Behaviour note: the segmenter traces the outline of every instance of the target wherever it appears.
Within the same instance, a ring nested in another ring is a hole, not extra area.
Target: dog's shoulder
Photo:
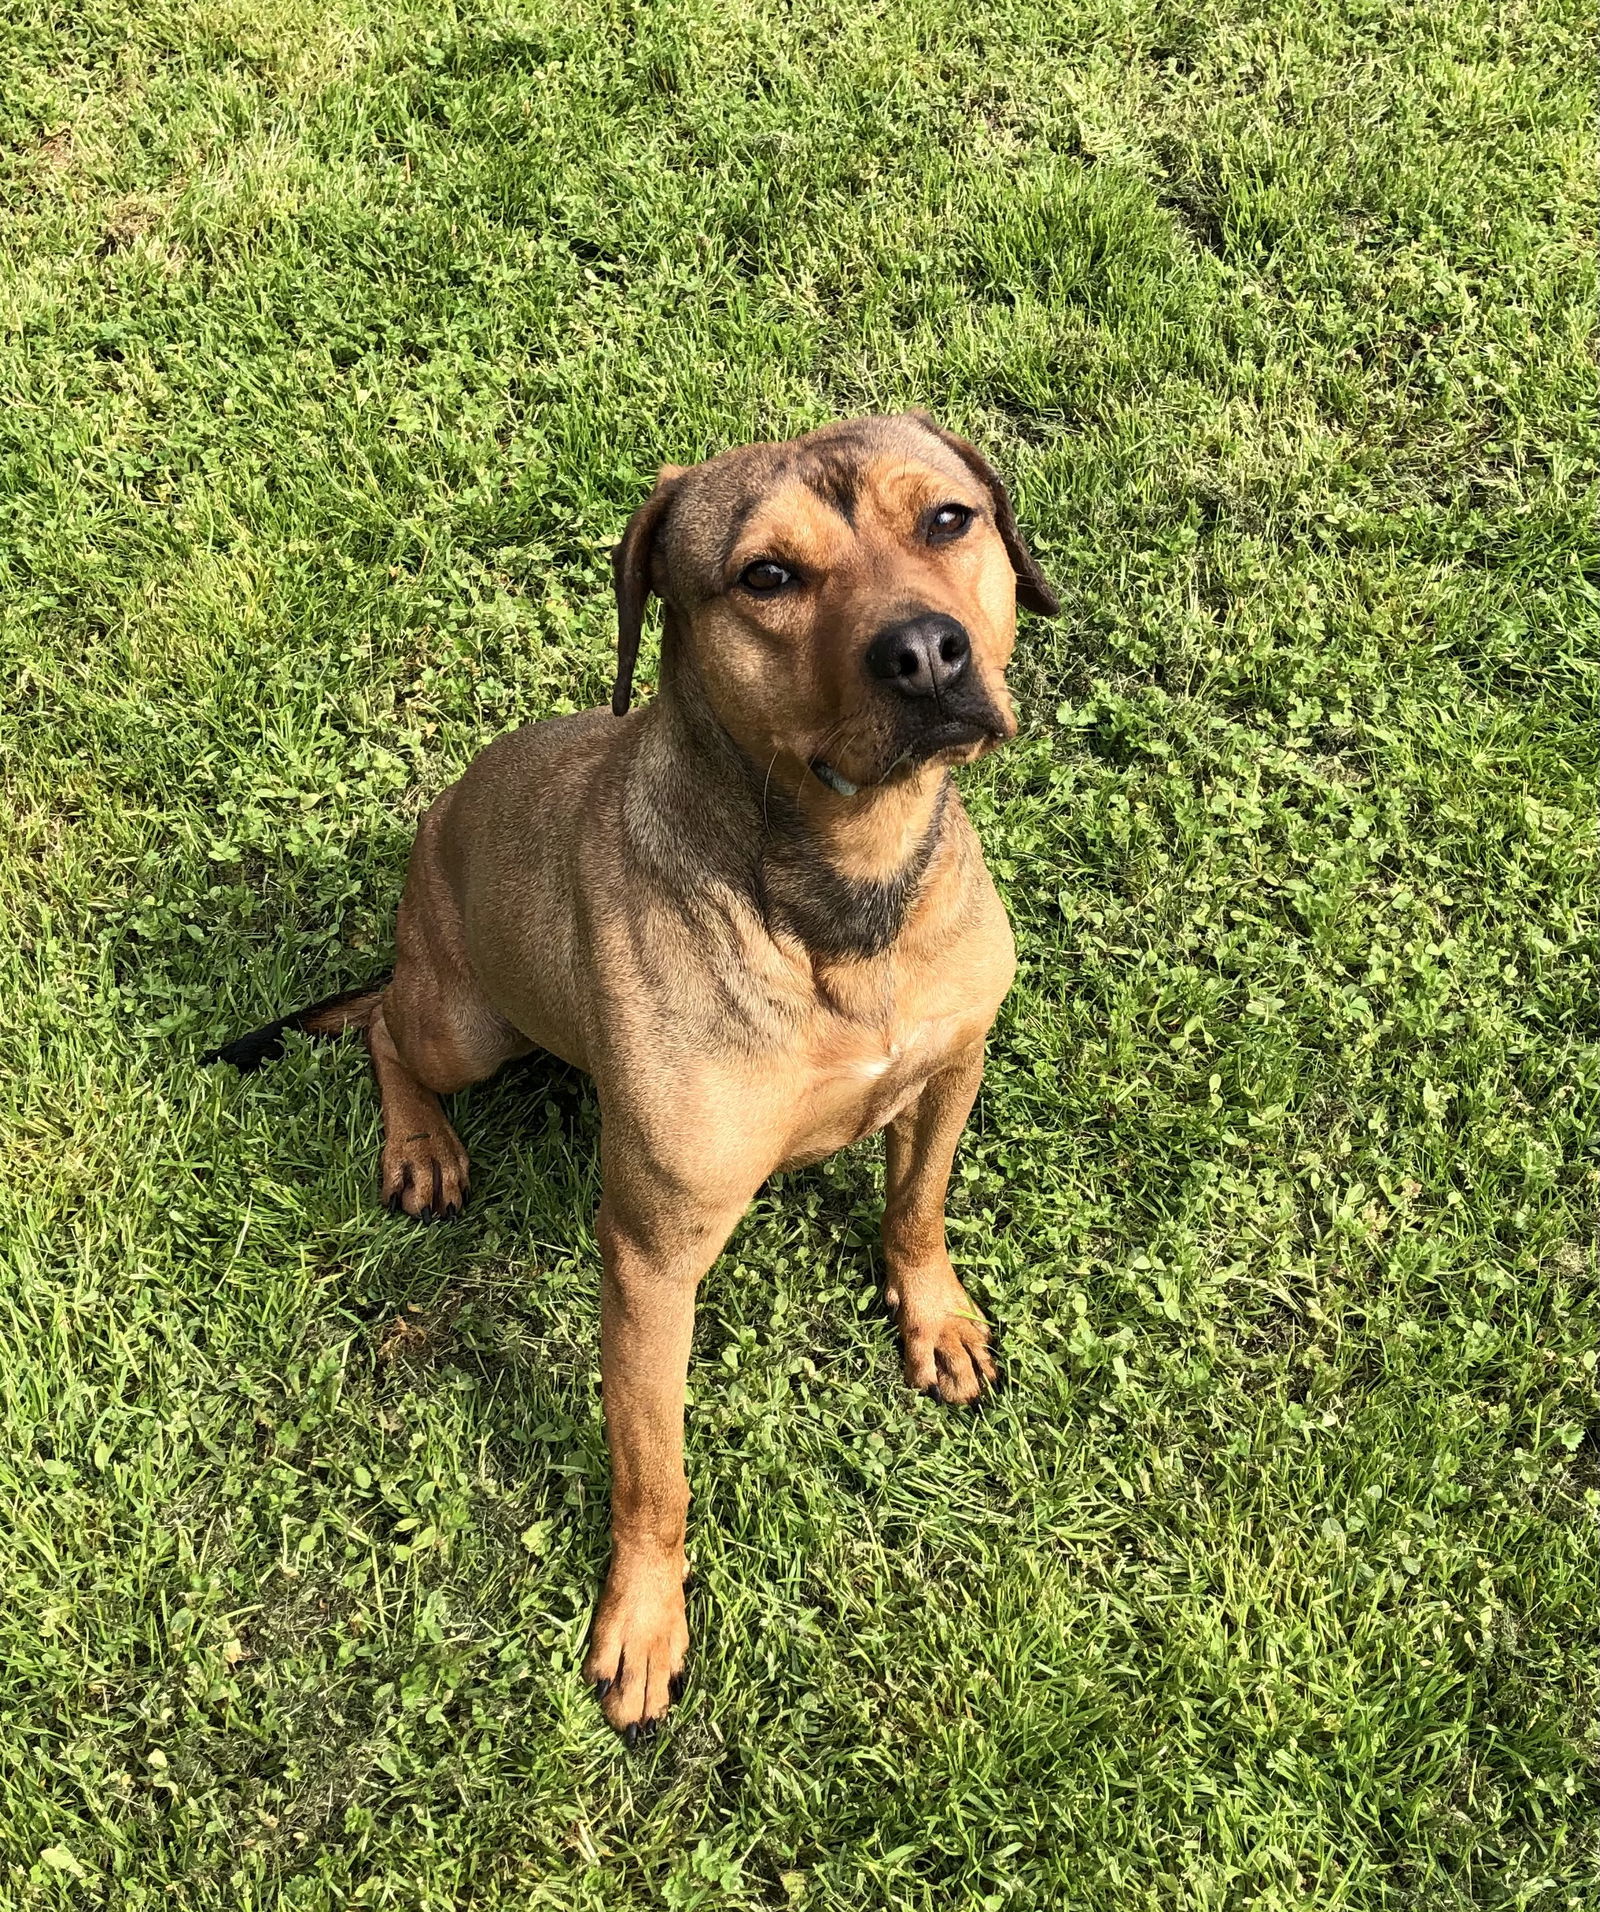
[[[529,722],[490,741],[470,762],[460,781],[499,797],[589,771],[613,756],[633,728],[627,719],[619,720],[606,708],[593,708]]]

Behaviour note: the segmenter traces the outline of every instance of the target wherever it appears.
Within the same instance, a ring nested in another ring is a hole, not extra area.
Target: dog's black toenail
[[[597,1699],[603,1701],[611,1690],[614,1682],[610,1677],[602,1677],[595,1682],[593,1689]]]
[[[640,1729],[638,1723],[631,1723],[624,1729],[624,1737],[626,1745],[631,1749],[637,1745],[640,1735]]]
[[[434,1214],[431,1204],[425,1204],[417,1214],[416,1220],[423,1225],[430,1224],[434,1218]]]
[[[669,1696],[674,1701],[680,1699],[685,1688],[686,1682],[686,1674],[680,1671],[669,1678]]]
[[[384,1205],[388,1213],[392,1216],[400,1214],[402,1205],[400,1193],[397,1191],[388,1198]]]

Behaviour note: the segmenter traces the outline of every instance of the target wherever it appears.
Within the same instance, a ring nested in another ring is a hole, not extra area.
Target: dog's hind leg
[[[384,1136],[381,1159],[381,1198],[392,1213],[403,1211],[421,1222],[453,1218],[464,1204],[468,1189],[468,1156],[445,1113],[438,1093],[418,1079],[401,1058],[381,1005],[366,1029],[369,1052],[380,1093]]]
[[[453,901],[415,862],[397,920],[397,970],[366,1025],[366,1038],[381,1097],[383,1132],[380,1197],[392,1212],[403,1212],[421,1221],[453,1217],[463,1207],[468,1187],[468,1154],[445,1115],[440,1098],[490,1077],[505,1063],[535,1047],[484,1000],[466,958]],[[414,892],[423,887],[423,908]]]

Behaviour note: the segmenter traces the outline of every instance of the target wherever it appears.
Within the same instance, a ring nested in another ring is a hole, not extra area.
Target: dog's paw
[[[449,1124],[439,1117],[429,1129],[395,1137],[385,1142],[381,1164],[381,1199],[392,1214],[402,1212],[423,1223],[438,1219],[452,1219],[462,1210],[468,1191],[468,1156]]]
[[[595,1616],[582,1676],[593,1686],[607,1721],[633,1745],[640,1737],[648,1737],[682,1689],[689,1640],[683,1584],[684,1565],[681,1555],[647,1568],[623,1569],[614,1561]]]
[[[950,1404],[971,1404],[996,1385],[998,1373],[989,1349],[990,1329],[962,1290],[959,1305],[944,1310],[899,1308],[897,1316],[903,1342],[903,1372],[908,1385]]]

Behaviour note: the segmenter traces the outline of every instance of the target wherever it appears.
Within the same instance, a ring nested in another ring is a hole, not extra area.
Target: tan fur
[[[600,710],[531,725],[491,744],[429,811],[417,836],[398,917],[398,965],[379,1006],[363,1011],[384,1105],[383,1193],[414,1214],[448,1212],[465,1197],[466,1157],[437,1100],[538,1046],[592,1073],[602,1109],[602,1378],[613,1469],[613,1555],[585,1668],[618,1728],[654,1722],[675,1690],[685,1658],[683,1404],[696,1287],[764,1178],[887,1129],[886,1294],[902,1333],[907,1380],[952,1402],[972,1401],[995,1378],[986,1329],[946,1253],[943,1206],[954,1147],[980,1083],[984,1037],[1014,971],[1011,933],[947,771],[1015,730],[1004,684],[1018,601],[1054,608],[1013,527],[1003,489],[972,450],[918,414],[827,428],[790,444],[742,448],[687,471],[668,466],[618,550],[623,659],[617,703],[624,705],[645,593],[653,587],[665,605],[660,696],[622,718]],[[992,733],[918,763],[892,764],[896,706],[863,670],[865,647],[885,622],[923,610],[949,612],[969,631],[972,670],[995,711]],[[799,566],[806,586],[759,602],[731,580],[758,557]],[[935,548],[918,527],[945,500],[978,514],[963,537]],[[875,947],[872,909],[910,872],[892,934]],[[820,757],[861,790],[845,798],[808,767]]]

